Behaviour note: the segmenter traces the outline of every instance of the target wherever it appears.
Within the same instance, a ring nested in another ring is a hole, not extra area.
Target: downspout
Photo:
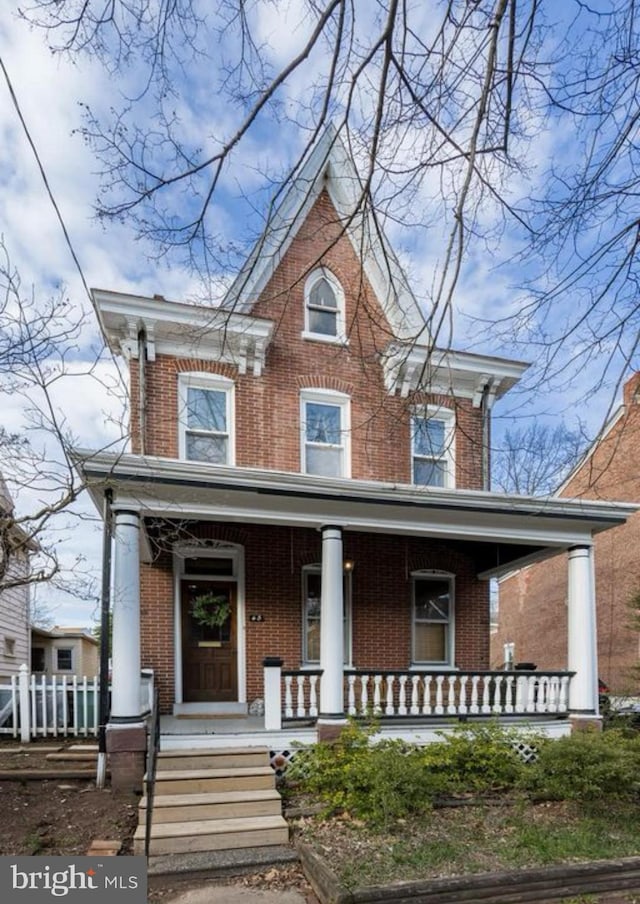
[[[96,786],[100,789],[105,787],[107,754],[106,747],[106,728],[109,715],[109,668],[110,628],[110,598],[112,543],[112,509],[113,491],[108,488],[104,492],[103,515],[102,585],[101,602],[101,629],[100,640],[99,711],[98,756]]]
[[[147,337],[145,329],[143,325],[139,330],[137,335],[138,349],[138,370],[139,396],[138,400],[139,418],[140,454],[145,456],[146,418],[146,368],[147,346]]]
[[[483,388],[481,400],[482,424],[481,472],[482,484],[482,489],[488,492],[491,488],[490,461],[491,423],[490,425],[492,407],[495,397],[495,388],[493,388],[489,379]]]

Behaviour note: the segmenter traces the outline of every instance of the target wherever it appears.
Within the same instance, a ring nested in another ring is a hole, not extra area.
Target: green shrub
[[[451,734],[443,735],[443,740],[423,747],[423,760],[431,776],[431,784],[442,794],[472,793],[480,795],[512,789],[519,783],[526,765],[516,749],[516,745],[521,742],[537,746],[539,739],[531,733],[504,728],[493,722],[461,726]]]
[[[325,804],[327,812],[344,811],[374,827],[383,827],[393,821],[430,808],[433,795],[423,763],[420,749],[395,740],[370,744],[373,727],[362,728],[350,723],[336,742],[316,744],[297,753],[292,767],[287,770],[286,781],[298,784],[303,791],[314,794]]]
[[[628,737],[615,729],[604,733],[583,731],[556,740],[546,741],[540,746],[537,760],[523,773],[522,785],[532,796],[558,800],[594,800],[600,798],[629,798],[637,796],[640,786],[640,736]]]

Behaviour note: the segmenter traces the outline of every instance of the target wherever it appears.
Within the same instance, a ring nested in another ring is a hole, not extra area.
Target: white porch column
[[[110,722],[122,723],[141,722],[141,693],[140,612],[139,543],[140,523],[138,513],[131,511],[116,511],[114,518],[114,560],[112,622],[112,689]]]
[[[568,668],[576,673],[570,682],[569,706],[570,714],[597,717],[598,711],[597,640],[595,592],[592,564],[592,548],[588,546],[578,546],[570,549],[568,553]]]
[[[326,525],[322,530],[322,565],[320,663],[322,671],[320,695],[319,725],[338,726],[345,722],[343,682],[344,656],[344,610],[343,587],[343,554],[342,531],[340,527]]]

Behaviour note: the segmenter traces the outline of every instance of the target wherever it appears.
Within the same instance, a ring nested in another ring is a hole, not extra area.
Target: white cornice
[[[258,377],[262,373],[267,349],[273,332],[273,322],[216,308],[184,304],[157,297],[153,298],[93,289],[92,293],[95,301],[104,335],[112,351],[127,358],[137,358],[139,353],[139,333],[143,328],[146,336],[148,358],[152,361],[157,353],[202,360],[213,360],[238,366],[240,373],[251,372]]]
[[[147,514],[169,517],[219,518],[226,520],[316,526],[335,522],[351,529],[486,541],[564,547],[591,542],[591,534],[623,523],[638,508],[632,505],[541,497],[525,497],[467,490],[448,490],[343,479],[313,478],[308,475],[218,466],[163,458],[76,451],[77,466],[87,480],[96,505],[100,507],[104,486],[114,487],[116,506],[131,506]]]
[[[389,344],[383,356],[385,385],[388,392],[406,398],[411,392],[420,391],[472,399],[474,407],[478,407],[486,389],[491,401],[504,395],[520,378],[529,365],[525,363],[496,357],[443,349],[432,348],[426,345],[393,342]]]

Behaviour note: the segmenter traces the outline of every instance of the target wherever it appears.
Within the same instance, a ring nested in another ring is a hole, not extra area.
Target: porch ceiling
[[[477,561],[478,570],[492,575],[572,545],[589,544],[594,533],[623,523],[637,508],[629,505],[543,497],[537,498],[502,495],[477,491],[446,490],[340,479],[328,479],[288,473],[224,467],[169,459],[105,453],[77,453],[77,460],[97,508],[102,511],[102,497],[106,486],[113,489],[115,508],[136,510],[146,517],[213,520],[309,527],[336,524],[348,530],[431,537],[464,543]]]

